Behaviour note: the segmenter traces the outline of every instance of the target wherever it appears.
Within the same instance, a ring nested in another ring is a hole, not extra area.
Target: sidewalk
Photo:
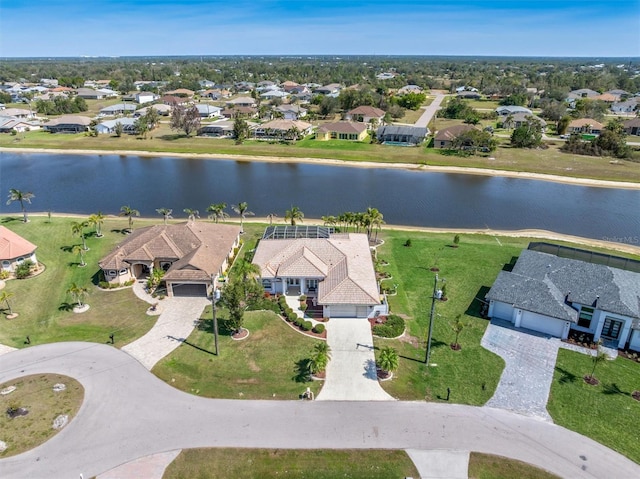
[[[439,449],[433,450],[429,450],[407,449],[406,451],[409,456],[418,470],[420,475],[420,479],[468,479],[468,468],[470,451],[444,450]]]
[[[166,469],[175,459],[182,450],[175,450],[142,457],[121,465],[97,476],[97,479],[162,479]]]

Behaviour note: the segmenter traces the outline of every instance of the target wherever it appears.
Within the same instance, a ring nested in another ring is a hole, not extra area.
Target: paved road
[[[437,94],[434,99],[432,103],[428,106],[424,108],[425,110],[424,112],[416,122],[414,126],[419,127],[427,127],[429,123],[439,108],[446,95],[442,94]]]
[[[183,448],[206,447],[341,448],[373,448],[473,450],[516,458],[547,469],[563,477],[580,478],[621,478],[640,477],[640,466],[594,441],[552,424],[496,409],[418,402],[251,401],[205,399],[178,391],[160,381],[129,355],[108,345],[71,342],[36,346],[4,355],[0,363],[0,383],[29,373],[56,372],[77,378],[85,388],[85,400],[77,416],[57,435],[42,446],[21,455],[0,460],[0,475],[3,479],[33,477],[54,479],[59,478],[90,477],[142,456]]]

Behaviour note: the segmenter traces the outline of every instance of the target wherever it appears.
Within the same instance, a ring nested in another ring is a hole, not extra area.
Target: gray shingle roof
[[[640,274],[609,267],[566,258],[561,258],[550,254],[524,249],[511,272],[502,271],[485,298],[512,304],[518,308],[565,320],[577,321],[577,311],[569,306],[565,301],[589,306],[596,305],[597,309],[638,319],[640,315]]]

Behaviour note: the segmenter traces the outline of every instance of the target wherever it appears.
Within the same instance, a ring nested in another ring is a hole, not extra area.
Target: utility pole
[[[215,286],[215,279],[216,278],[212,277],[212,309],[213,317],[214,333],[215,355],[217,356],[219,355],[218,336],[218,327],[216,311],[216,303],[220,296],[220,292]]]
[[[431,345],[433,325],[435,309],[435,305],[437,297],[438,274],[436,272],[435,276],[432,297],[432,302],[430,314],[429,326],[427,344],[425,363],[428,367],[430,357],[431,349]]]

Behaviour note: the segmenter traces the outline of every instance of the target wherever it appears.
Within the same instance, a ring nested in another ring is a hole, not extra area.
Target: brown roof
[[[310,123],[299,120],[293,120],[275,119],[258,126],[258,128],[267,129],[287,131],[294,127],[301,131],[305,131],[312,127]]]
[[[253,263],[261,267],[261,278],[304,277],[321,279],[318,290],[318,304],[352,304],[371,305],[380,303],[380,295],[371,257],[367,235],[351,233],[352,234],[332,234],[329,239],[308,238],[261,240],[254,255]]]
[[[166,92],[167,95],[172,95],[176,96],[183,95],[188,96],[192,96],[194,95],[194,91],[188,89],[182,88],[178,88],[178,89]]]
[[[435,137],[435,141],[452,141],[456,138],[461,134],[476,128],[474,126],[466,124],[456,125],[446,128],[440,130],[436,133]]]
[[[120,269],[138,261],[168,260],[174,262],[165,275],[165,280],[173,281],[187,279],[207,280],[218,271],[230,252],[240,232],[240,226],[193,222],[171,225],[156,225],[136,230],[112,252],[100,261],[99,266],[103,269]]]
[[[623,121],[623,124],[624,128],[640,127],[640,118],[638,117],[635,118]]]
[[[36,250],[37,246],[28,241],[4,226],[0,226],[0,260],[12,260],[23,256],[32,254]]]
[[[592,129],[598,129],[600,130],[604,128],[603,124],[593,119],[589,118],[582,118],[571,121],[568,126],[570,128],[581,128],[587,126],[591,126]]]
[[[363,105],[349,111],[348,114],[351,115],[357,114],[358,115],[362,115],[370,117],[382,117],[385,115],[385,111],[371,106]]]
[[[45,126],[53,126],[69,124],[76,124],[85,126],[89,126],[92,120],[88,117],[77,115],[65,115],[55,119],[54,119],[46,123]]]
[[[318,128],[318,132],[323,133],[329,132],[346,133],[353,133],[360,134],[368,128],[364,123],[358,122],[339,121],[341,122],[327,123],[322,125]]]

